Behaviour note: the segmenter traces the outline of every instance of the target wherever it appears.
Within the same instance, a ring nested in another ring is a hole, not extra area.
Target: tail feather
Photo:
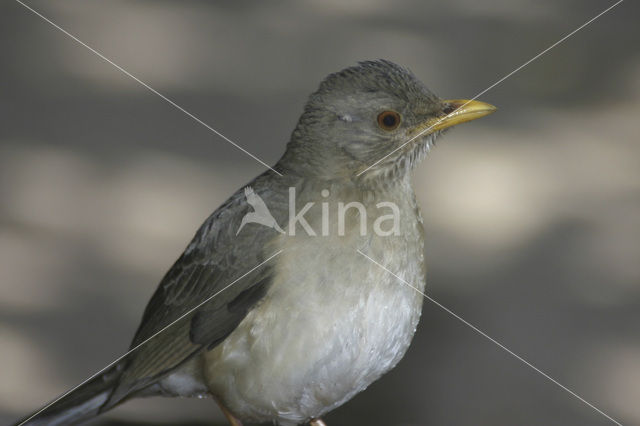
[[[16,426],[47,426],[70,425],[86,421],[117,405],[122,401],[105,404],[109,399],[111,393],[117,384],[121,373],[121,366],[114,366],[113,368],[83,384],[78,388],[51,404],[19,421]]]

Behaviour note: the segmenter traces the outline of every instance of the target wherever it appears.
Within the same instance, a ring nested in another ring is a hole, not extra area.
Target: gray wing
[[[133,393],[150,385],[205,348],[212,349],[232,332],[256,303],[264,296],[271,281],[273,260],[258,266],[277,250],[269,243],[279,235],[277,231],[261,225],[249,224],[236,237],[243,215],[252,210],[247,204],[241,189],[219,208],[206,220],[184,252],[166,274],[146,307],[141,323],[131,345],[132,349],[137,348],[127,357],[124,370],[118,385],[104,408],[111,406]],[[282,223],[286,210],[286,195],[281,191],[274,191],[274,184],[268,176],[263,175],[251,183],[255,191],[264,198],[277,221]],[[174,323],[179,318],[213,295],[210,300]]]

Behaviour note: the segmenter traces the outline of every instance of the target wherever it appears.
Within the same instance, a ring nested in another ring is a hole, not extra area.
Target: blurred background
[[[640,109],[640,63],[638,5],[627,1],[480,98],[499,107],[497,114],[449,132],[414,175],[427,231],[428,294],[621,422],[640,425]],[[17,3],[5,0],[0,13],[0,424],[12,422],[72,387],[126,351],[147,300],[166,271],[210,211],[265,168],[218,137]],[[610,1],[497,0],[264,2],[31,0],[28,4],[271,165],[277,161],[306,99],[325,75],[365,59],[387,58],[408,67],[435,92],[444,98],[470,98],[610,5]],[[331,425],[605,425],[613,423],[429,302],[425,302],[423,318],[411,349],[396,369],[325,419]],[[222,416],[211,401],[154,398],[129,402],[95,421],[96,425],[222,424]]]

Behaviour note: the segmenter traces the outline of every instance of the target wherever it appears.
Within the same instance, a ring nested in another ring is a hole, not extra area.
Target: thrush
[[[421,214],[412,188],[411,171],[423,159],[441,133],[452,126],[487,115],[496,107],[474,100],[442,100],[425,87],[410,71],[387,60],[365,61],[326,77],[309,99],[279,162],[234,194],[203,223],[188,246],[165,275],[148,304],[131,345],[132,351],[115,365],[28,420],[27,425],[76,424],[100,414],[136,396],[209,396],[216,400],[232,426],[247,422],[271,422],[284,426],[303,424],[323,425],[321,416],[341,405],[393,368],[406,353],[420,319],[425,281],[424,240]],[[411,288],[361,254],[374,259],[416,288]]]

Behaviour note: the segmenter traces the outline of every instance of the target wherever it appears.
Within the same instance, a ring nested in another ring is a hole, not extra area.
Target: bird
[[[20,423],[30,425],[80,424],[132,398],[149,396],[209,397],[217,402],[231,426],[249,423],[271,423],[283,426],[324,426],[323,415],[344,404],[397,365],[409,347],[421,316],[426,277],[423,220],[414,192],[411,174],[443,132],[455,125],[485,116],[497,110],[493,105],[473,99],[443,100],[430,91],[410,70],[386,59],[363,61],[327,76],[310,96],[278,162],[235,193],[205,220],[188,245],[160,282],[145,309],[127,355],[101,373]],[[268,220],[248,221],[259,205]],[[403,285],[398,278],[413,285]]]

